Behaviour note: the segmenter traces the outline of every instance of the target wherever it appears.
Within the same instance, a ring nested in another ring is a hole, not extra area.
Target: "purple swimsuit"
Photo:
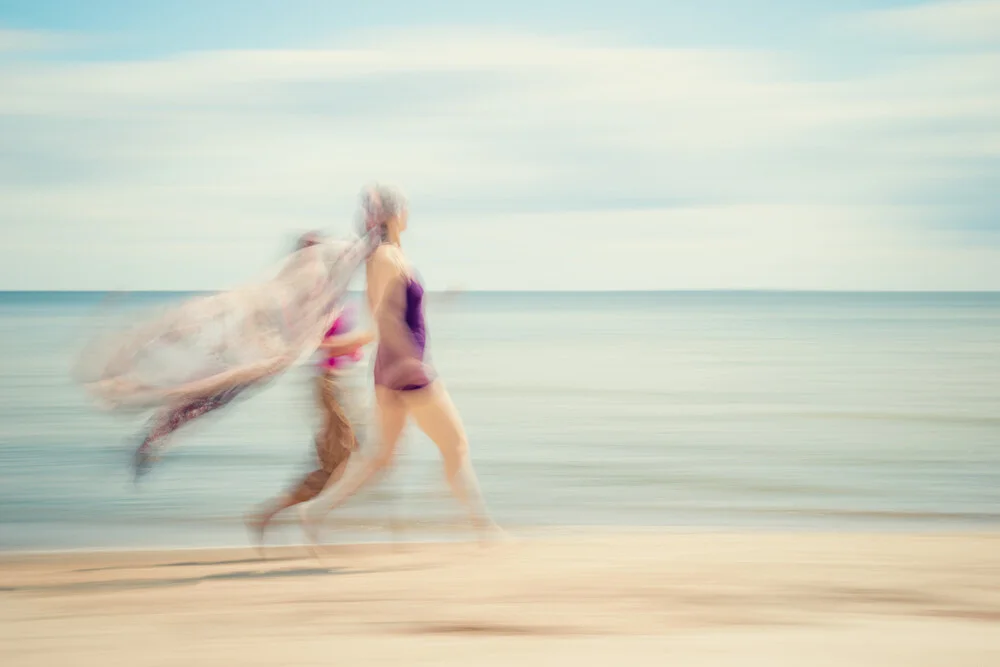
[[[435,374],[431,366],[424,361],[427,336],[423,302],[424,288],[414,277],[403,277],[395,282],[385,297],[386,301],[381,307],[378,325],[379,341],[374,364],[374,384],[399,391],[407,391],[423,389],[433,382]]]

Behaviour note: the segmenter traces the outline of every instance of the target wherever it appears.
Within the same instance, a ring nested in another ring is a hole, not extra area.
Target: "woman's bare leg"
[[[452,493],[465,509],[474,528],[481,533],[496,528],[486,509],[469,456],[467,437],[460,416],[448,393],[439,380],[429,387],[406,396],[405,400],[411,414],[419,428],[437,445],[443,460],[445,477]]]
[[[276,515],[290,508],[311,501],[315,496],[301,488],[289,493],[283,494],[266,504],[263,510],[246,518],[246,523],[249,529],[253,531],[256,542],[262,543],[266,528]],[[330,475],[327,485],[334,483],[341,479],[351,458],[347,458],[338,465]]]
[[[246,519],[247,526],[253,532],[257,542],[262,544],[265,530],[272,519],[279,513],[293,506],[308,502],[318,496],[323,490],[342,476],[352,452],[356,450],[357,444],[352,425],[343,408],[341,387],[336,377],[328,375],[317,375],[315,379],[316,400],[321,420],[321,426],[315,437],[314,443],[319,467],[308,474],[292,489],[266,504],[260,512]]]
[[[406,405],[392,392],[382,387],[376,387],[376,398],[377,410],[380,426],[380,439],[379,450],[372,458],[361,461],[358,465],[347,470],[339,484],[330,483],[311,505],[319,507],[315,510],[303,511],[302,518],[307,531],[312,533],[311,538],[315,539],[315,526],[326,514],[342,505],[351,497],[374,480],[376,476],[386,471],[394,461],[398,443],[407,419]]]

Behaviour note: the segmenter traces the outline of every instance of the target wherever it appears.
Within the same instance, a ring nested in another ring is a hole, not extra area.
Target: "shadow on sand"
[[[263,580],[267,579],[356,574],[360,574],[364,571],[324,567],[303,567],[287,569],[239,571],[208,574],[196,577],[158,578],[106,581],[74,582],[61,584],[16,586],[0,588],[0,592],[62,593],[80,591],[117,591],[161,587],[195,585],[203,582],[225,580]],[[211,565],[233,564],[223,561],[216,561],[196,564]],[[251,560],[235,562],[255,562]],[[192,566],[197,563],[187,563]]]

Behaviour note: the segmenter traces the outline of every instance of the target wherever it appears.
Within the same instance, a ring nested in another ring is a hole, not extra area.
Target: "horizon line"
[[[457,296],[463,294],[664,294],[709,293],[760,294],[764,293],[841,294],[1000,294],[1000,289],[857,289],[825,288],[666,288],[664,289],[602,289],[582,290],[578,289],[560,290],[460,289],[428,289],[427,293]],[[0,294],[212,294],[230,291],[227,289],[149,289],[131,290],[109,289],[0,289]],[[364,290],[348,290],[348,293],[363,293]]]

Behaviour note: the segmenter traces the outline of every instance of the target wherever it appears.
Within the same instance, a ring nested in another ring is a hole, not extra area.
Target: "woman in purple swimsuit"
[[[448,393],[425,358],[426,332],[423,301],[424,292],[400,247],[400,235],[407,227],[407,208],[404,198],[392,188],[376,186],[362,193],[362,207],[366,230],[380,228],[382,242],[367,262],[367,296],[377,333],[377,348],[374,365],[375,394],[381,438],[379,452],[356,468],[351,468],[326,499],[321,496],[314,502],[325,507],[315,512],[303,510],[304,525],[313,526],[328,512],[339,506],[390,466],[394,460],[399,439],[409,418],[437,445],[443,460],[445,477],[453,494],[465,509],[473,526],[482,534],[496,529],[485,508],[469,458],[467,437],[459,415]]]

